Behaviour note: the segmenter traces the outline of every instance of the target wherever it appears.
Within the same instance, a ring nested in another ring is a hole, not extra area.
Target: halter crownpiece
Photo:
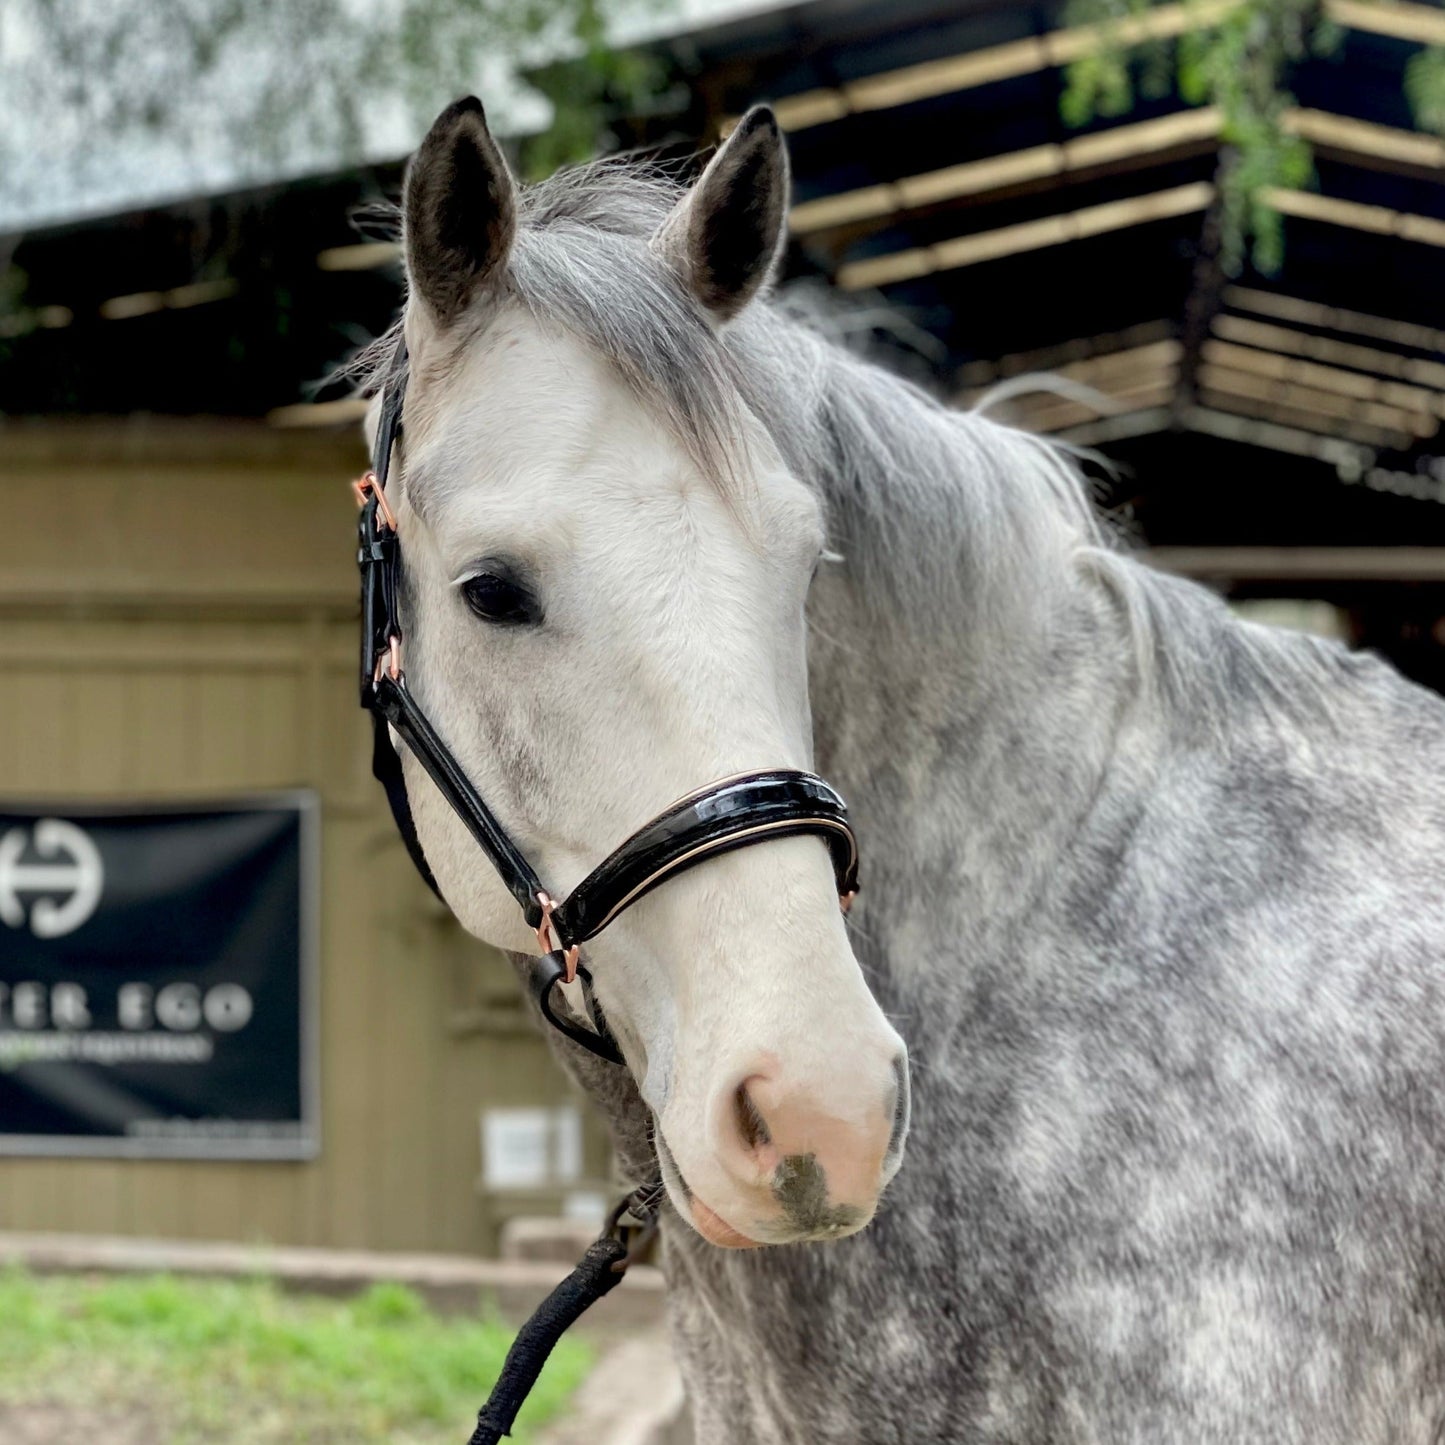
[[[591,976],[580,962],[580,948],[641,897],[674,876],[722,853],[781,837],[808,834],[820,836],[830,849],[841,906],[846,911],[858,890],[858,849],[843,799],[829,784],[811,773],[786,768],[749,772],[713,782],[677,801],[638,829],[589,873],[566,898],[555,902],[407,689],[402,662],[403,635],[398,612],[400,545],[396,518],[385,493],[392,457],[401,435],[408,357],[402,340],[388,366],[371,469],[353,484],[361,506],[358,555],[361,577],[360,702],[374,719],[373,772],[385,789],[396,824],[411,857],[429,888],[442,897],[418,839],[391,730],[401,737],[479,845],[537,935],[542,953],[528,969],[530,986],[547,1021],[594,1054],[620,1064],[623,1057],[590,995]],[[586,986],[597,1031],[582,1028],[553,1006],[554,987],[580,976]]]

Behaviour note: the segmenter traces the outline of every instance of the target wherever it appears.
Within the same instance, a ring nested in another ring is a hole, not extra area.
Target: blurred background
[[[1375,647],[1428,686],[1445,686],[1445,299],[1445,9],[1399,0],[810,0],[803,4],[516,0],[6,0],[0,11],[0,615],[0,1229],[492,1254],[515,1217],[597,1217],[610,1190],[606,1145],[533,1033],[509,969],[460,932],[413,874],[369,771],[369,725],[356,707],[352,476],[364,466],[357,401],[328,376],[391,319],[399,299],[398,249],[365,208],[399,192],[403,158],[443,103],[476,90],[524,176],[605,151],[639,149],[681,165],[754,100],[772,100],[791,141],[796,188],[786,282],[838,296],[838,329],[962,406],[992,391],[999,415],[1103,453],[1091,467],[1160,566],[1202,578],[1254,613]]]

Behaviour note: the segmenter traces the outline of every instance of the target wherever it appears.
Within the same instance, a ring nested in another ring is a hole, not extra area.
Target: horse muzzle
[[[805,1087],[768,1060],[710,1106],[708,1126],[709,1157],[693,1167],[694,1184],[659,1131],[659,1153],[669,1185],[683,1196],[685,1216],[708,1242],[727,1248],[837,1239],[860,1230],[871,1220],[883,1191],[900,1166],[909,1117],[907,1056],[900,1047],[874,1081],[865,1061],[844,1059],[838,1076]]]

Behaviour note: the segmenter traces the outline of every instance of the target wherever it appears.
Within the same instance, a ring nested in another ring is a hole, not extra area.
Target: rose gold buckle
[[[364,507],[369,493],[376,498],[379,511],[385,523],[393,532],[397,532],[397,522],[374,471],[369,469],[359,478],[353,481],[351,485],[360,506]]]
[[[386,671],[393,681],[399,682],[401,678],[401,646],[399,637],[393,634],[388,640],[388,653],[378,657],[375,666],[373,681],[374,685],[379,683],[382,675],[384,662],[386,665]]]
[[[849,913],[858,895],[858,890],[855,888],[841,895],[839,899],[841,912],[845,915]]]
[[[555,938],[551,923],[551,918],[558,905],[546,892],[539,890],[536,897],[543,914],[542,919],[535,931],[540,949],[544,954],[562,951],[566,968],[564,982],[570,984],[575,980],[580,952],[580,945],[574,945],[562,950]]]

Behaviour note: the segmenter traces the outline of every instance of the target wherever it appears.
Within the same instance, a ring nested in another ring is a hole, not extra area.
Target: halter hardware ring
[[[659,1218],[656,1208],[644,1209],[637,1202],[639,1197],[653,1192],[647,1185],[622,1197],[610,1212],[604,1225],[603,1236],[615,1238],[626,1247],[627,1253],[611,1267],[612,1272],[622,1274],[643,1255],[658,1232]],[[636,1222],[624,1224],[623,1219],[630,1214]]]
[[[394,533],[398,531],[396,518],[391,509],[374,470],[368,470],[352,483],[352,488],[358,499],[358,505],[364,507],[369,494],[376,498],[379,513],[386,526]]]
[[[566,967],[564,983],[571,984],[576,979],[581,946],[575,944],[563,950],[555,938],[551,920],[558,905],[545,891],[539,890],[535,896],[542,911],[542,918],[535,931],[541,953],[562,952]]]
[[[849,914],[854,903],[858,895],[859,890],[856,887],[840,895],[839,901],[841,911],[845,916]]]
[[[379,685],[384,668],[392,681],[400,683],[402,677],[401,658],[401,638],[394,634],[388,637],[388,652],[377,657],[373,678],[373,685]]]

